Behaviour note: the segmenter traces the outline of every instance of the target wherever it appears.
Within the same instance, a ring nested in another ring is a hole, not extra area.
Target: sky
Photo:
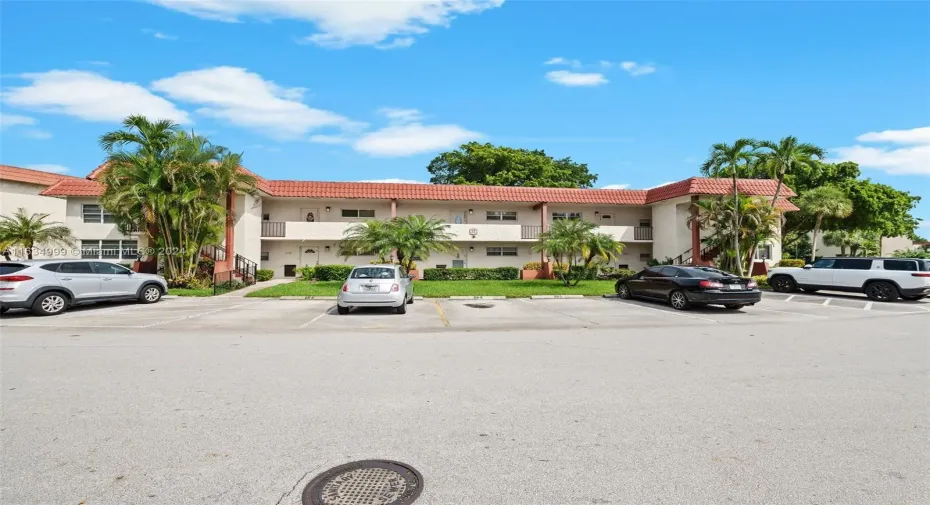
[[[473,140],[538,150],[584,163],[599,176],[596,187],[647,188],[695,175],[711,144],[746,137],[775,140],[790,134],[825,148],[831,160],[856,160],[865,176],[924,197],[915,215],[926,220],[920,234],[930,235],[930,43],[929,2],[581,2],[480,0],[337,2],[263,0],[31,1],[3,1],[0,38],[0,163],[84,176],[104,159],[96,140],[133,112],[172,120],[244,155],[244,166],[267,178],[309,180],[430,180],[426,165],[437,154]]]

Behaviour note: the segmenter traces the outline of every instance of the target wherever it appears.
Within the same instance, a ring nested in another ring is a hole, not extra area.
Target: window
[[[261,252],[260,259],[262,261],[268,261],[269,259],[269,253],[267,252]]]
[[[918,262],[915,260],[883,260],[883,267],[885,270],[902,271],[918,271]]]
[[[663,267],[660,271],[663,277],[674,277],[678,274],[679,270],[677,268],[673,267]]]
[[[642,261],[649,261],[652,257],[650,253],[640,253],[639,258]]]
[[[572,219],[578,220],[582,219],[582,212],[552,212],[552,219],[553,221],[557,220]]]
[[[420,261],[423,259],[419,256],[414,255],[411,259],[414,261]]]
[[[756,251],[756,258],[758,259],[767,260],[771,259],[771,244],[763,244],[758,247]]]
[[[270,219],[270,214],[265,213],[267,214],[262,214],[262,221],[269,221]]]
[[[115,264],[107,262],[93,262],[93,268],[98,274],[109,275],[128,275],[131,271],[122,266]]]
[[[486,211],[486,220],[491,221],[517,221],[517,212],[513,211]]]
[[[447,267],[447,265],[443,264],[438,264],[434,267],[437,269],[446,269]]]
[[[639,226],[642,227],[651,227],[651,222],[650,220],[646,220],[643,219],[639,220]]]
[[[487,256],[518,256],[518,251],[517,247],[487,247]]]
[[[97,259],[136,260],[138,255],[137,250],[137,240],[81,240],[81,257],[84,259]]]
[[[82,212],[83,222],[88,223],[114,223],[115,219],[113,215],[106,211],[98,204],[82,204]]]
[[[620,264],[616,267],[619,269],[629,269],[629,265],[627,264]]]
[[[856,270],[870,270],[872,265],[872,260],[868,259],[850,259],[845,258],[841,259],[836,259],[833,265],[833,269]]]
[[[53,272],[57,272],[59,268],[60,264],[58,263],[48,263],[50,264],[45,264],[40,267],[41,268],[45,270]]]
[[[601,214],[601,219],[604,220],[608,220],[612,219],[612,215],[610,214],[603,214],[602,216]]]
[[[341,214],[343,218],[375,218],[375,210],[355,209],[342,209]]]
[[[351,273],[350,278],[355,279],[395,279],[394,268],[376,267],[363,267],[354,269]]]
[[[65,262],[67,263],[62,263],[58,270],[58,273],[67,274],[94,274],[90,262]]]
[[[813,263],[812,268],[832,268],[835,261],[835,259],[818,259]]]
[[[14,273],[27,268],[28,265],[17,264],[15,263],[4,263],[0,265],[0,275],[6,275]],[[57,269],[57,263],[56,266]]]

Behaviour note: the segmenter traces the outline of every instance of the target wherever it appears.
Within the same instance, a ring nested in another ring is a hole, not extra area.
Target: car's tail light
[[[348,285],[347,283],[342,286],[342,291],[344,292],[348,292]]]
[[[719,282],[715,281],[707,280],[700,280],[699,283],[699,287],[709,289],[723,289],[723,284]]]
[[[757,283],[756,282],[751,280],[747,284],[747,289],[753,289],[757,287]]]
[[[391,290],[393,292],[399,292],[399,285],[397,284],[393,284]]]
[[[925,272],[927,273],[922,272],[920,273],[912,273],[911,275],[915,277],[930,277],[930,272]]]
[[[0,276],[0,282],[22,282],[26,281],[33,280],[33,277],[25,275],[9,275],[5,276]]]

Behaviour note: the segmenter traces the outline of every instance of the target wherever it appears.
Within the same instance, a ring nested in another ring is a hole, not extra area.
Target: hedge
[[[758,276],[753,276],[752,279],[756,281],[758,287],[763,288],[769,288],[770,286],[769,287],[768,279],[766,275],[756,275]]]
[[[314,278],[315,274],[315,268],[310,265],[305,265],[295,269],[302,279],[309,281]]]
[[[535,261],[533,262],[529,262],[523,265],[523,270],[541,270],[542,268],[541,262]],[[566,265],[557,263],[551,263],[553,271],[563,271],[566,269]]]
[[[804,259],[783,259],[777,263],[775,267],[795,267],[800,268],[805,266],[806,262]]]
[[[438,269],[432,268],[424,270],[424,280],[429,281],[454,280],[519,280],[519,269],[515,267],[499,267],[497,268],[456,268]]]
[[[256,280],[260,282],[265,281],[272,279],[274,274],[274,270],[270,269],[259,269],[256,273]]]
[[[320,281],[344,281],[347,279],[354,267],[353,265],[317,265],[314,269],[313,277]]]

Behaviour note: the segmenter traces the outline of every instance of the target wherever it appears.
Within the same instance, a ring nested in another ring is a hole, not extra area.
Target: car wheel
[[[669,302],[671,306],[677,310],[685,310],[689,307],[689,303],[687,297],[683,291],[679,290],[674,290],[669,296]]]
[[[337,305],[337,313],[341,315],[345,315],[349,313],[350,309],[348,306],[345,306]]]
[[[797,287],[796,283],[792,277],[784,275],[773,276],[770,281],[770,285],[774,291],[786,293],[795,291]]]
[[[617,295],[622,299],[631,299],[632,295],[629,288],[627,284],[618,284],[616,288]]]
[[[395,312],[398,314],[405,314],[407,310],[406,305],[406,303],[403,304],[395,308]]]
[[[724,305],[724,307],[729,310],[738,310],[744,307],[744,305],[738,304],[728,304]]]
[[[901,295],[901,298],[908,301],[917,301],[926,298],[927,295],[906,296]]]
[[[154,303],[159,301],[162,296],[161,289],[157,286],[153,285],[144,286],[139,296],[139,302],[145,304],[149,304]]]
[[[44,316],[56,315],[64,312],[67,307],[68,303],[67,297],[63,293],[57,292],[51,292],[39,296],[33,304],[31,310],[35,315]]]
[[[865,293],[869,299],[876,301],[888,302],[896,300],[899,296],[896,286],[887,281],[876,281],[868,284],[865,288]]]

